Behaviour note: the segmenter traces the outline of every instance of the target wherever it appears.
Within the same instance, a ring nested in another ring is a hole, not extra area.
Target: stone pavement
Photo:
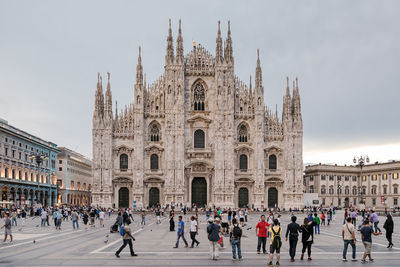
[[[71,221],[64,221],[60,232],[55,230],[52,221],[50,221],[51,227],[40,227],[40,218],[30,218],[26,221],[26,225],[13,227],[15,242],[0,245],[0,266],[161,266],[266,266],[268,255],[256,254],[257,239],[254,230],[260,214],[251,214],[243,232],[242,247],[243,261],[232,261],[231,249],[228,239],[225,239],[226,248],[222,250],[218,261],[212,261],[209,256],[209,248],[205,229],[206,227],[205,215],[201,215],[198,239],[201,243],[198,248],[185,248],[182,240],[178,249],[173,249],[176,239],[176,232],[169,232],[169,221],[165,216],[160,224],[155,224],[155,217],[152,213],[146,217],[146,226],[141,227],[139,215],[134,216],[135,220],[131,226],[135,235],[134,249],[139,257],[130,257],[128,246],[121,254],[121,258],[115,258],[114,253],[122,243],[119,233],[109,234],[109,227],[115,220],[116,214],[106,221],[105,228],[100,228],[97,221],[96,226],[84,231],[82,221],[80,221],[80,230],[73,230]],[[338,266],[362,266],[361,262],[341,262],[342,251],[341,228],[344,213],[339,212],[336,220],[331,226],[321,227],[321,234],[316,236],[312,251],[312,262],[300,261],[301,242],[297,248],[296,262],[290,264],[288,252],[288,242],[284,241],[281,251],[281,266],[319,266],[323,265]],[[386,249],[387,243],[384,235],[373,238],[373,253],[374,263],[367,263],[368,266],[400,266],[400,236],[399,232],[400,218],[395,217],[394,249]],[[185,218],[186,231],[185,236],[190,243],[189,228],[189,214]],[[362,243],[357,242],[357,258],[360,259],[364,250]],[[282,215],[283,235],[289,220],[289,215]],[[303,220],[306,214],[297,214],[298,222]],[[351,259],[351,250],[349,246],[348,259]],[[381,217],[381,229],[385,219]],[[357,240],[362,240],[357,232]],[[0,237],[3,238],[3,229]]]

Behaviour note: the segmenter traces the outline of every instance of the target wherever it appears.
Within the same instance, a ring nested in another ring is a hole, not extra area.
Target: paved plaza
[[[161,266],[267,266],[267,255],[256,253],[257,241],[254,230],[260,214],[256,213],[250,215],[249,220],[243,231],[242,246],[243,261],[232,261],[231,249],[228,239],[225,239],[226,248],[222,250],[218,261],[210,260],[208,242],[205,229],[206,223],[205,215],[200,216],[200,228],[198,238],[200,245],[194,248],[185,248],[181,240],[178,250],[173,248],[176,240],[176,232],[170,232],[168,218],[164,217],[161,224],[156,224],[155,214],[147,214],[146,219],[146,225],[141,227],[139,215],[134,215],[134,221],[131,227],[136,238],[134,249],[139,257],[130,257],[128,246],[121,254],[121,258],[115,258],[114,253],[122,243],[119,233],[110,234],[109,229],[111,224],[115,221],[116,215],[106,220],[105,228],[100,228],[97,221],[95,227],[89,227],[87,231],[83,229],[83,222],[80,221],[80,230],[72,230],[72,221],[63,221],[62,231],[56,231],[51,220],[51,227],[40,227],[40,218],[29,218],[24,226],[19,225],[13,227],[14,243],[0,244],[0,266]],[[311,262],[299,260],[301,243],[297,246],[296,262],[290,264],[288,252],[288,242],[284,241],[281,253],[281,266],[362,266],[361,262],[342,262],[341,258],[342,250],[341,227],[343,219],[343,212],[338,212],[337,219],[332,225],[321,228],[321,234],[316,236],[314,242]],[[387,243],[384,235],[373,238],[373,250],[372,255],[376,262],[364,264],[370,266],[400,266],[400,236],[399,232],[400,218],[394,216],[395,231],[393,235],[395,247],[387,249]],[[184,217],[186,227],[185,236],[189,243],[190,239],[188,232],[190,215]],[[284,214],[282,218],[283,234],[289,221],[289,214]],[[360,259],[364,250],[362,244],[357,242],[357,258]],[[302,221],[305,215],[298,213],[298,221]],[[351,250],[349,246],[348,259],[351,259]],[[381,229],[385,219],[381,217]],[[361,240],[359,233],[357,233],[357,241]]]

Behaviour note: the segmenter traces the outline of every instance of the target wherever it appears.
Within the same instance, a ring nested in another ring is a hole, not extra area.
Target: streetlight
[[[37,165],[38,171],[37,179],[38,187],[38,198],[39,196],[39,189],[40,185],[39,181],[40,177],[40,167],[43,163],[44,161],[48,159],[48,156],[46,155],[42,152],[38,153],[32,153],[29,157],[30,159],[35,161]],[[38,202],[37,200],[36,202]]]
[[[357,164],[359,165],[355,165],[360,167],[360,177],[358,190],[359,196],[358,196],[360,199],[359,204],[363,204],[362,193],[362,178],[363,180],[362,173],[362,169],[365,164],[365,163],[369,163],[369,158],[366,154],[366,156],[358,156],[360,157],[355,156],[353,160],[353,161],[355,164],[359,163]]]
[[[338,207],[342,206],[341,205],[341,203],[339,203],[340,199],[341,189],[342,191],[343,183],[340,181],[338,181],[337,183],[337,187],[338,203]]]

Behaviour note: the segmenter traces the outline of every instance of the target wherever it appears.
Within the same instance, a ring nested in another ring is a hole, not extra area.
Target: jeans
[[[354,218],[356,217],[352,218],[352,223],[355,227],[356,225],[356,218]]]
[[[237,247],[238,258],[240,259],[242,258],[241,251],[241,241],[242,240],[238,239],[233,238],[232,241],[232,250],[233,258],[237,259],[236,258],[236,249]]]
[[[118,250],[116,253],[116,255],[119,255],[122,250],[128,245],[129,245],[130,253],[133,256],[135,254],[133,250],[133,248],[132,239],[123,239],[123,244]]]
[[[213,242],[215,241],[210,241],[210,253],[213,260],[216,260],[217,259],[219,255],[218,254],[218,243],[217,241]]]
[[[179,243],[179,240],[182,236],[182,239],[187,247],[188,245],[188,244],[184,236],[184,233],[179,233],[178,232],[177,237],[176,247],[178,247]]]
[[[374,223],[375,232],[379,232],[377,231],[381,232],[381,229],[378,227],[379,221],[378,222],[374,222]]]
[[[344,240],[343,257],[343,259],[346,259],[348,246],[350,244],[352,248],[352,258],[355,259],[356,257],[356,246],[353,240]]]
[[[289,236],[289,254],[292,260],[293,259],[295,258],[297,242],[298,242],[298,238],[296,237]]]
[[[41,221],[41,227],[46,226],[46,219],[42,218]]]
[[[262,244],[263,251],[265,254],[266,250],[266,237],[258,237],[257,252],[260,252],[261,246]]]
[[[386,237],[390,245],[391,243],[392,245],[392,236],[393,232],[386,231]]]
[[[314,229],[315,227],[315,234],[318,234],[316,233],[320,234],[320,225],[319,224],[315,224]]]
[[[16,227],[17,226],[17,222],[16,218],[12,218],[12,226],[14,226],[14,223]]]
[[[145,222],[145,218],[143,217],[141,221],[141,224],[143,225],[147,224]]]
[[[78,220],[74,220],[72,221],[73,225],[73,229],[75,229],[75,223],[78,230],[79,228]]]
[[[193,247],[196,242],[197,246],[200,242],[196,240],[196,236],[197,232],[190,232],[190,235],[192,242],[191,246]]]

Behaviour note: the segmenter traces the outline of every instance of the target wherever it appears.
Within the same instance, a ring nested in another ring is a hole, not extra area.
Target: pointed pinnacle
[[[218,36],[222,35],[221,34],[220,25],[220,21],[218,21]]]
[[[229,37],[231,33],[230,26],[230,20],[228,20],[228,35]]]

